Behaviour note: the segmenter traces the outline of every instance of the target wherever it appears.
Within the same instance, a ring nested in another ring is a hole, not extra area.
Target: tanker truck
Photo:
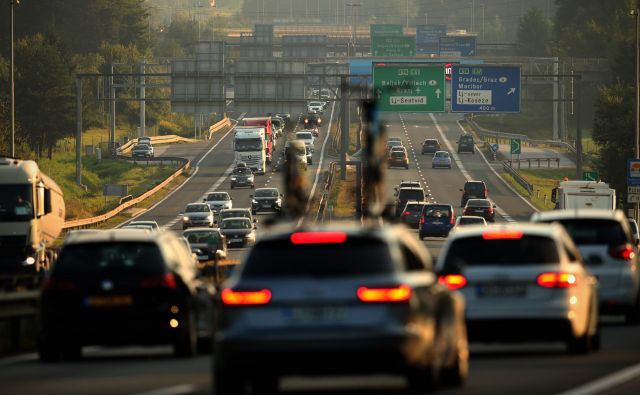
[[[55,260],[56,254],[53,248],[54,241],[61,233],[65,220],[65,206],[61,189],[54,181],[42,172],[34,161],[0,157],[0,284],[5,288],[19,286],[37,285],[45,271],[49,269]]]

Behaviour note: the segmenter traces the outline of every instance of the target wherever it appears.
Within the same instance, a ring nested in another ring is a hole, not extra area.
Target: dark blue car
[[[454,227],[455,221],[455,213],[452,205],[444,204],[425,204],[422,211],[419,228],[419,235],[420,239],[431,236],[440,237],[447,237],[450,231]]]

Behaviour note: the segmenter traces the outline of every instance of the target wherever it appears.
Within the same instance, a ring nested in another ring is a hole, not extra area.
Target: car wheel
[[[197,351],[197,327],[195,313],[193,308],[189,307],[183,317],[184,320],[182,329],[178,335],[174,345],[174,353],[177,357],[186,358],[194,357]]]
[[[247,393],[242,375],[229,369],[219,369],[214,369],[213,380],[214,391],[216,395],[243,395]]]
[[[408,170],[409,169],[409,165],[405,165],[405,170]]]
[[[38,342],[37,346],[37,350],[40,361],[50,363],[56,362],[60,360],[61,356],[61,351],[58,343],[50,340],[46,340],[45,338],[41,338]]]
[[[628,325],[636,325],[640,324],[640,294],[636,297],[636,301],[635,305],[628,310],[625,315],[625,323]]]
[[[435,165],[432,165],[432,169],[435,169]]]
[[[279,376],[273,375],[263,373],[253,379],[251,383],[253,394],[266,395],[271,395],[279,393]]]
[[[230,189],[234,190],[232,189],[234,189],[234,185],[232,184],[230,185]]]
[[[409,368],[406,374],[409,389],[413,392],[421,393],[426,392],[430,392],[434,390],[436,381],[434,372],[432,366],[426,367],[415,367]]]

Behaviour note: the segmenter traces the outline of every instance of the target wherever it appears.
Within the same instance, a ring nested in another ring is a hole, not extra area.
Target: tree
[[[634,99],[635,91],[632,85],[617,82],[610,87],[605,87],[600,90],[596,102],[596,109],[593,132],[593,140],[600,146],[599,155],[596,164],[602,178],[611,184],[617,191],[618,195],[622,197],[626,196],[626,173],[627,159],[635,156],[634,108]]]
[[[72,76],[72,65],[61,42],[57,37],[50,35],[38,34],[18,40],[15,51],[16,55],[16,77],[15,96],[20,99],[15,102],[16,119],[20,121],[23,136],[40,157],[46,147],[51,158],[53,147],[59,139],[71,135],[74,130],[75,121],[74,80]]]
[[[540,8],[531,8],[520,20],[520,24],[518,28],[517,39],[517,54],[522,56],[541,57],[548,55],[548,46],[550,38],[551,27],[549,22]]]

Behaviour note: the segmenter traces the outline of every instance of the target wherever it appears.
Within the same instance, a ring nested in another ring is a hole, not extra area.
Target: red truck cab
[[[243,118],[241,126],[259,126],[265,128],[265,136],[266,158],[266,163],[271,163],[273,155],[274,143],[274,137],[273,130],[271,122],[271,117],[267,116],[268,117],[261,117]]]

